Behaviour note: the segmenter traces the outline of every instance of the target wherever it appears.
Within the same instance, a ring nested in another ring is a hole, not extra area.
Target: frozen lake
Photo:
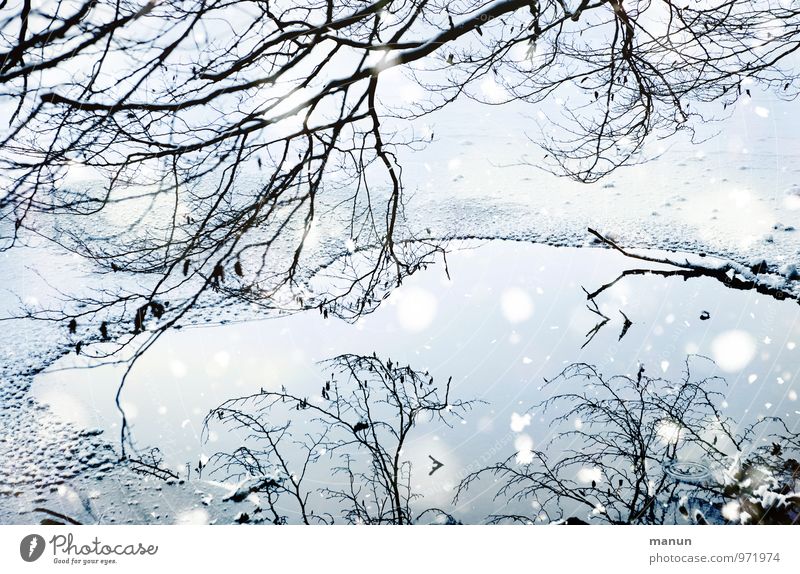
[[[524,463],[528,452],[544,447],[562,427],[550,424],[555,414],[533,406],[557,394],[584,388],[574,379],[564,378],[542,387],[572,363],[589,363],[605,376],[629,375],[680,381],[686,371],[688,355],[703,355],[689,360],[692,377],[724,376],[713,404],[741,430],[764,417],[779,417],[790,431],[800,432],[797,375],[800,359],[800,308],[795,301],[779,301],[753,291],[734,290],[713,279],[628,274],[589,301],[586,297],[631,269],[664,270],[668,267],[634,261],[610,250],[549,247],[509,241],[459,244],[448,257],[450,280],[440,264],[412,276],[373,313],[352,324],[311,312],[265,320],[187,328],[169,333],[137,363],[120,397],[137,448],[143,453],[156,446],[163,457],[163,466],[188,481],[197,494],[192,503],[213,519],[215,504],[232,506],[234,502],[200,502],[212,479],[234,488],[236,481],[220,470],[212,474],[215,452],[231,452],[250,441],[246,434],[214,421],[204,433],[204,420],[208,412],[231,398],[284,389],[315,404],[326,404],[320,392],[331,371],[319,362],[345,353],[381,357],[431,375],[441,384],[452,376],[451,398],[482,400],[449,426],[436,422],[419,421],[401,455],[412,465],[413,510],[442,507],[464,523],[479,523],[506,509],[538,515],[530,500],[511,502],[494,498],[497,483],[481,479],[453,506],[454,489],[469,472],[515,455]],[[60,417],[85,429],[100,428],[108,441],[118,440],[121,416],[113,403],[122,367],[111,365],[87,368],[71,353],[36,378],[31,393]],[[343,477],[330,474],[332,459],[324,457],[308,476],[310,490],[340,485]],[[292,417],[293,428],[312,433],[316,425],[304,410],[274,415]],[[595,468],[577,469],[573,479],[587,483],[605,481]],[[584,509],[568,507],[562,515],[590,516]],[[252,515],[259,502],[249,499],[239,504]],[[321,499],[321,509],[336,514],[336,504]],[[581,422],[569,419],[562,423],[579,429]],[[174,513],[165,514],[160,521],[174,522]],[[197,471],[198,461],[207,465],[201,476]],[[554,445],[574,446],[560,438]]]

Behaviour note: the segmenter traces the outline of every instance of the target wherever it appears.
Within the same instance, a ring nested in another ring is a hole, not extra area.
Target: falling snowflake
[[[510,427],[513,432],[517,433],[522,432],[525,428],[531,424],[531,414],[520,415],[514,411],[511,416],[511,420]]]

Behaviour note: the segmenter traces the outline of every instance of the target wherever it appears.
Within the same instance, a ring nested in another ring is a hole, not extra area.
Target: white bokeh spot
[[[522,432],[525,428],[531,424],[531,414],[520,415],[514,411],[511,416],[511,420],[510,427],[513,432],[517,433]]]
[[[526,321],[533,314],[534,308],[532,300],[524,290],[516,287],[512,287],[504,291],[501,296],[501,305],[503,316],[511,323],[520,323]]]
[[[730,373],[734,373],[739,371],[746,367],[753,359],[756,355],[756,340],[747,332],[740,330],[730,330],[723,333],[714,338],[711,345],[712,357],[721,370]]]
[[[397,318],[400,325],[404,330],[412,332],[419,332],[424,330],[431,325],[436,315],[437,307],[437,299],[432,293],[424,289],[417,287],[411,287],[401,292],[397,293]]]
[[[577,478],[579,482],[586,484],[591,484],[592,482],[599,483],[602,478],[602,472],[600,468],[594,467],[582,467],[577,474]]]
[[[516,462],[520,464],[530,464],[533,460],[533,447],[534,445],[533,440],[528,434],[521,434],[515,439],[514,446],[517,452],[516,455]]]

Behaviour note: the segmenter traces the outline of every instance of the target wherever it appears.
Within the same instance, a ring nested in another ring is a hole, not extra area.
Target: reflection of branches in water
[[[611,319],[600,310],[596,300],[599,296],[625,278],[636,276],[682,277],[685,281],[692,278],[708,277],[722,282],[726,287],[739,290],[753,290],[770,296],[778,300],[783,300],[791,296],[784,290],[758,280],[754,274],[766,272],[765,265],[758,265],[748,271],[730,264],[719,266],[708,266],[689,262],[687,258],[681,261],[667,257],[659,257],[631,252],[619,246],[616,242],[589,227],[587,231],[603,244],[630,258],[647,262],[677,267],[679,269],[625,269],[614,279],[591,292],[583,288],[588,302],[586,308],[601,319],[586,333],[586,340],[581,348],[585,348]],[[619,310],[624,321],[618,340],[622,339],[628,332],[633,323],[622,310]],[[752,274],[751,278],[740,276],[743,271]]]
[[[329,283],[324,293],[317,299],[296,295],[285,307],[277,304],[272,292],[268,297],[262,292],[259,297],[269,300],[258,302],[249,296],[237,295],[252,306],[281,313],[317,310],[327,320],[330,313],[349,321],[353,321],[376,310],[381,302],[388,297],[392,289],[401,285],[403,280],[432,263],[435,255],[442,254],[445,273],[450,278],[443,241],[421,240],[394,240],[395,248],[398,253],[402,251],[413,263],[388,265],[382,257],[376,264],[365,252],[375,250],[374,246],[359,249],[355,254],[339,254],[325,264],[306,271],[306,279],[310,281],[318,274],[323,275]],[[184,307],[176,310],[164,321],[148,331],[142,340],[137,338],[149,313],[154,319],[161,319],[170,302],[162,304],[152,300],[136,310],[132,332],[124,333],[106,350],[95,349],[92,359],[109,359],[127,348],[132,349],[131,357],[114,361],[125,365],[115,396],[115,404],[121,418],[120,431],[120,443],[122,459],[127,459],[128,448],[136,450],[121,397],[129,376],[138,360],[169,330],[182,328],[181,321],[191,319],[201,293],[209,287],[207,281]],[[108,327],[105,321],[101,323],[101,336],[90,337],[91,341],[109,342]],[[84,338],[76,342],[75,354],[81,354]],[[51,309],[35,318],[52,320]],[[123,317],[120,326],[124,329],[127,323]],[[73,331],[74,317],[68,328]],[[232,292],[226,294],[233,297]]]
[[[687,258],[682,261],[665,257],[658,257],[630,252],[620,246],[610,238],[604,236],[592,228],[588,228],[588,232],[601,242],[629,258],[680,268],[676,270],[631,269],[623,271],[616,279],[587,294],[587,298],[592,300],[624,278],[636,275],[654,275],[666,277],[678,276],[686,279],[704,277],[714,278],[730,288],[740,290],[754,290],[760,293],[768,295],[778,300],[783,300],[790,296],[786,291],[774,286],[758,281],[754,274],[766,272],[764,265],[760,264],[749,270],[754,277],[750,278],[741,276],[742,269],[730,264],[726,264],[719,266],[710,266],[689,262]]]
[[[268,391],[227,401],[212,411],[205,420],[206,431],[213,424],[224,424],[228,430],[244,432],[244,444],[231,453],[217,453],[211,460],[216,466],[215,472],[241,484],[227,500],[242,501],[253,493],[264,497],[273,522],[282,523],[290,519],[282,509],[290,505],[302,523],[334,522],[334,516],[317,512],[312,505],[320,496],[341,510],[341,515],[347,523],[382,524],[407,524],[413,521],[410,503],[419,496],[412,488],[412,464],[402,453],[418,421],[433,420],[447,425],[471,407],[472,401],[453,400],[450,395],[450,380],[438,387],[430,374],[372,356],[342,355],[323,363],[332,369],[331,378],[323,383],[320,396],[300,397],[286,390]],[[321,471],[328,479],[323,487],[315,488],[309,484]],[[294,429],[297,421],[310,430],[301,432]],[[330,480],[331,475],[343,478],[338,484]]]
[[[606,378],[591,365],[572,364],[544,387],[579,383],[579,389],[558,393],[534,408],[559,412],[550,423],[558,430],[542,449],[532,451],[530,458],[514,454],[502,461],[469,474],[457,488],[455,502],[483,478],[498,482],[497,496],[515,502],[530,502],[539,515],[499,514],[489,517],[490,522],[533,522],[537,520],[562,520],[574,512],[610,524],[659,524],[686,521],[795,522],[800,505],[795,491],[799,465],[796,460],[783,458],[788,451],[800,452],[799,436],[778,419],[779,429],[773,433],[775,444],[748,449],[766,421],[759,422],[737,435],[735,421],[723,415],[716,405],[724,396],[716,389],[723,381],[718,377],[691,378],[691,359],[687,359],[684,377],[676,382],[647,377],[641,369],[637,377],[617,376]],[[697,468],[715,471],[696,474]]]
[[[619,309],[619,311],[622,316],[624,320],[623,327],[618,338],[618,341],[621,341],[622,339],[627,333],[633,323],[623,311]]]
[[[603,326],[605,326],[610,320],[610,318],[601,312],[596,302],[591,297],[587,297],[589,302],[586,306],[588,310],[600,318],[597,324],[586,333],[586,340],[581,347],[583,350],[594,338]]]

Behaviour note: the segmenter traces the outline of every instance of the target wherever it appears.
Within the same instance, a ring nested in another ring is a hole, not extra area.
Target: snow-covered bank
[[[405,172],[411,190],[419,189],[415,197],[426,225],[435,224],[438,232],[520,239],[564,245],[581,245],[591,240],[585,229],[590,226],[617,239],[624,246],[712,254],[747,266],[766,261],[770,270],[792,277],[792,266],[800,262],[800,142],[798,138],[796,104],[754,91],[727,121],[698,127],[696,145],[683,138],[652,142],[645,153],[662,156],[641,165],[619,170],[597,184],[584,185],[550,175],[534,167],[545,163],[542,153],[526,136],[536,134],[536,111],[469,105],[447,111],[452,115],[430,125],[436,139]],[[797,281],[785,284],[794,293],[800,292]],[[525,159],[532,165],[513,165]]]

